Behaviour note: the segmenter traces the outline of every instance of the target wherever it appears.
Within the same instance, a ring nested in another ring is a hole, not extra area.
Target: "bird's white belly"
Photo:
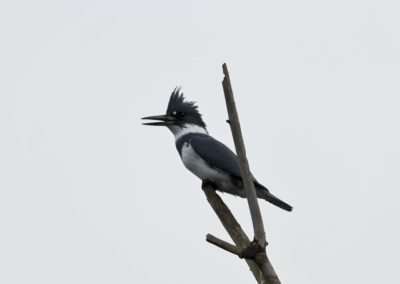
[[[181,157],[185,167],[198,177],[203,180],[207,179],[211,181],[216,181],[214,182],[222,183],[229,182],[229,177],[225,174],[212,168],[195,152],[190,144],[185,143],[182,148]]]

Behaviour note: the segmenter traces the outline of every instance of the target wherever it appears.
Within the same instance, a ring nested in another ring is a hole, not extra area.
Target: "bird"
[[[180,88],[176,87],[171,94],[165,115],[146,116],[141,119],[146,120],[153,120],[153,122],[146,122],[142,125],[155,126],[165,126],[172,132],[175,138],[175,144],[184,166],[196,176],[202,180],[203,185],[210,184],[216,190],[244,198],[247,196],[243,185],[238,158],[234,152],[221,142],[209,135],[206,125],[196,103],[186,99]],[[263,199],[280,208],[287,211],[293,211],[291,206],[275,196],[264,186],[255,179],[252,175],[257,197]]]

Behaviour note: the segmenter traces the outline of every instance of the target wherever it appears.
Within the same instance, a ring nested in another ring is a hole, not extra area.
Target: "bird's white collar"
[[[175,141],[176,141],[182,137],[187,134],[192,133],[208,134],[208,131],[204,128],[200,126],[193,124],[186,124],[182,127],[178,126],[170,126],[169,128],[174,135],[175,137]]]

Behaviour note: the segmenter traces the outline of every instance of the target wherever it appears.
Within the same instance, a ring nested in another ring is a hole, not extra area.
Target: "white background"
[[[398,1],[306,1],[1,1],[0,10],[0,283],[172,283],[253,283],[252,276],[243,261],[205,242],[206,233],[229,239],[206,201],[198,179],[184,168],[177,153],[171,133],[166,129],[141,126],[140,117],[164,113],[172,90],[179,84],[189,99],[197,101],[211,134],[232,148],[232,141],[223,97],[221,63],[228,62],[252,171],[273,193],[294,206],[292,214],[282,211],[265,202],[260,203],[266,227],[269,255],[283,283],[399,283],[398,260],[400,252],[399,207],[400,138],[399,127],[400,22]],[[245,200],[223,195],[249,235],[252,228]]]

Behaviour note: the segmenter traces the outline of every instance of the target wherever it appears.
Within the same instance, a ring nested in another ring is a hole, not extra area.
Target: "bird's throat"
[[[208,131],[203,127],[199,126],[195,124],[186,124],[182,126],[170,126],[168,127],[174,135],[175,137],[175,141],[176,141],[185,135],[191,133],[208,134]]]

